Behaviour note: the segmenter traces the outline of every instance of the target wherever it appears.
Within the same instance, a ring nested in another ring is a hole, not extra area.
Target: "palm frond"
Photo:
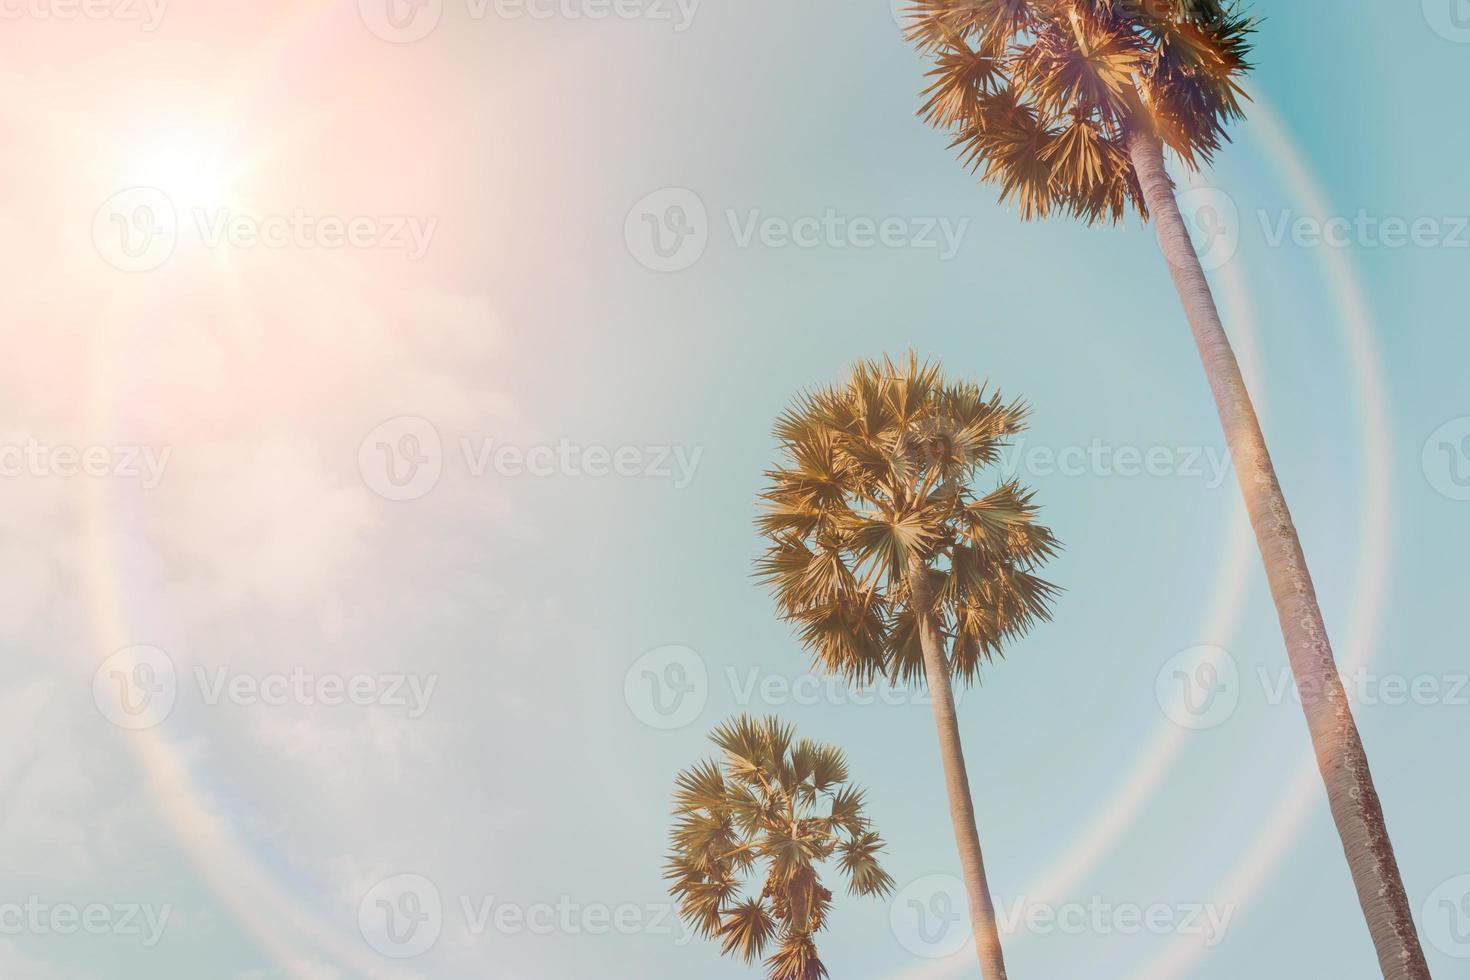
[[[1033,574],[1060,549],[1054,534],[1039,522],[1032,493],[1012,480],[985,492],[978,486],[987,470],[999,463],[1007,440],[1025,430],[1028,408],[974,382],[946,380],[940,366],[911,354],[860,361],[840,383],[800,396],[777,425],[784,436],[781,463],[767,473],[766,509],[756,523],[770,545],[756,564],[756,575],[771,588],[780,611],[820,669],[861,685],[883,676],[915,684],[926,680],[921,633],[910,608],[910,576],[917,573],[939,601],[922,611],[957,648],[948,654],[957,676],[971,680],[981,652],[988,658],[1042,617],[1035,602],[1024,616],[993,609],[987,618],[960,609],[985,611],[985,603],[1014,597],[996,584],[997,569]],[[1057,151],[1046,166],[1083,167],[1086,180],[1102,180],[1108,171],[1075,163],[1076,148]],[[1113,145],[1105,140],[1089,144],[1102,159],[1112,159]]]
[[[723,750],[724,762],[703,762],[677,775],[675,782],[675,817],[664,876],[681,918],[699,935],[721,942],[722,952],[753,963],[779,935],[778,949],[765,963],[772,976],[826,976],[812,938],[824,928],[832,907],[832,892],[821,883],[821,867],[833,860],[848,879],[850,892],[859,896],[885,895],[892,882],[876,860],[883,844],[863,816],[863,791],[849,785],[847,763],[837,747],[797,737],[793,728],[774,717],[738,716],[717,726],[710,739]],[[758,872],[764,877],[758,896],[741,898],[748,878]],[[824,798],[830,800],[830,814],[823,814],[816,806]]]
[[[1024,220],[1064,212],[1090,223],[1121,221],[1131,209],[1148,219],[1133,164],[1123,150],[1122,137],[1131,126],[1153,126],[1179,159],[1192,169],[1205,165],[1228,138],[1227,126],[1243,116],[1244,88],[1256,20],[1230,0],[918,0],[911,9],[906,35],[933,61],[918,114],[951,135],[965,165],[999,188],[1002,202],[1016,204]]]
[[[759,899],[752,899],[736,905],[724,911],[719,932],[723,953],[737,955],[748,963],[763,956],[766,948],[777,929],[777,924],[765,902]]]

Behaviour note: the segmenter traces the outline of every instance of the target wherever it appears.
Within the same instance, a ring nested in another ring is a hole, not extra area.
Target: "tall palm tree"
[[[743,715],[719,726],[710,738],[723,751],[722,761],[706,761],[677,776],[672,847],[665,874],[683,918],[705,937],[720,939],[724,952],[754,962],[774,940],[777,949],[765,962],[770,980],[816,980],[829,975],[818,956],[814,936],[825,927],[833,893],[822,885],[817,865],[834,858],[854,895],[882,897],[892,890],[893,880],[877,861],[884,844],[863,812],[864,792],[848,783],[848,768],[840,749],[804,739],[796,741],[793,729],[774,718],[756,720]],[[742,900],[743,878],[764,871],[764,884],[760,895]]]
[[[1234,3],[1221,0],[916,0],[908,34],[935,63],[922,112],[934,125],[951,132],[965,162],[1000,187],[1002,201],[1015,200],[1025,220],[1061,213],[1091,222],[1120,222],[1131,204],[1145,221],[1151,216],[1210,383],[1263,559],[1333,815],[1384,974],[1392,980],[1429,977],[1363,746],[1338,672],[1302,549],[1241,373],[1176,201],[1163,159],[1166,146],[1191,170],[1209,162],[1226,138],[1226,124],[1243,116],[1243,78],[1255,22]]]
[[[771,542],[757,573],[772,585],[783,617],[793,622],[819,667],[861,685],[883,676],[905,682],[926,682],[931,694],[953,825],[967,889],[976,948],[986,980],[1002,980],[1006,975],[992,897],[988,885],[957,720],[951,682],[977,681],[981,666],[1037,621],[1049,618],[1054,588],[1032,574],[1058,547],[1052,532],[1036,523],[1031,494],[1011,480],[984,492],[976,485],[984,470],[998,461],[1006,439],[1022,430],[1026,409],[970,382],[946,382],[937,365],[922,364],[911,354],[904,364],[889,360],[860,362],[840,385],[808,391],[776,422],[783,459],[769,475],[759,527]]]

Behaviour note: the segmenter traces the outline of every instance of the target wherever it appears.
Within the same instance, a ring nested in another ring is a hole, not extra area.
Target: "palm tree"
[[[1011,480],[983,493],[975,485],[982,470],[998,461],[1004,440],[1022,430],[1026,409],[970,382],[946,382],[937,365],[920,364],[912,353],[904,364],[889,360],[860,362],[842,384],[805,393],[776,423],[783,461],[769,475],[759,527],[771,543],[757,571],[773,587],[782,616],[793,623],[819,668],[861,685],[883,676],[906,683],[926,682],[931,694],[953,823],[966,884],[977,951],[986,980],[1006,977],[992,897],[987,881],[955,709],[952,680],[971,684],[1004,644],[1048,616],[1055,588],[1031,574],[1058,546],[1050,531],[1036,523],[1031,494]]]
[[[825,927],[833,893],[823,886],[816,866],[835,857],[853,895],[884,896],[894,883],[876,859],[884,844],[863,813],[865,792],[848,783],[848,768],[840,749],[795,737],[793,729],[774,718],[756,720],[743,715],[719,726],[710,738],[723,752],[723,761],[707,761],[678,775],[671,851],[665,873],[683,918],[704,937],[720,939],[723,952],[754,962],[773,940],[777,949],[765,962],[770,980],[816,980],[829,975],[817,954],[814,936]],[[759,896],[742,899],[743,878],[763,869],[765,882]]]
[[[1151,216],[1208,377],[1263,559],[1333,815],[1385,978],[1426,978],[1428,973],[1361,740],[1336,666],[1306,561],[1250,398],[1164,167],[1165,146],[1192,170],[1210,161],[1226,137],[1226,124],[1243,116],[1241,78],[1245,73],[1255,21],[1226,0],[915,0],[908,35],[935,63],[922,112],[934,125],[951,132],[965,162],[1001,189],[1001,201],[1015,200],[1024,220],[1062,213],[1091,223],[1122,220],[1131,203],[1145,221]]]

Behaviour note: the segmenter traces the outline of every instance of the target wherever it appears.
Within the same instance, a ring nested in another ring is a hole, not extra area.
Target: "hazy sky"
[[[0,5],[3,357],[0,361],[0,616],[8,681],[0,687],[0,975],[25,980],[740,977],[758,974],[675,923],[660,878],[674,772],[708,755],[707,730],[731,713],[774,713],[848,752],[901,890],[891,901],[841,898],[821,948],[834,977],[897,980],[979,976],[952,903],[962,901],[930,710],[912,691],[852,692],[819,679],[749,571],[761,545],[751,525],[776,415],[799,388],[835,379],[855,358],[911,349],[1033,404],[1032,428],[1005,458],[1068,547],[1047,574],[1066,590],[1055,613],[960,701],[979,823],[1013,976],[1145,980],[1378,976],[1291,686],[1278,628],[1200,367],[1151,230],[1019,223],[914,114],[926,64],[905,45],[887,1],[435,0],[386,8],[379,0],[18,0]],[[1339,652],[1433,970],[1450,977],[1470,958],[1470,845],[1464,833],[1470,674],[1461,630],[1470,534],[1470,275],[1464,79],[1470,66],[1470,12],[1457,0],[1403,5],[1262,0],[1252,115],[1211,172],[1180,177],[1182,197],[1252,385]]]

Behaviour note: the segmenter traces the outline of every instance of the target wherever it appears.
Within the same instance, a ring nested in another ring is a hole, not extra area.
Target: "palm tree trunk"
[[[952,822],[960,855],[970,910],[974,941],[984,980],[1007,980],[994,906],[987,879],[958,725],[949,667],[944,653],[944,641],[932,612],[933,599],[924,565],[916,562],[910,566],[908,577],[912,608],[917,619],[926,673],[944,768]]]
[[[1429,974],[1360,736],[1340,678],[1301,545],[1266,446],[1259,422],[1165,170],[1161,142],[1151,125],[1146,120],[1129,127],[1128,148],[1173,279],[1185,309],[1212,390],[1266,570],[1331,809],[1385,980],[1427,980]]]

